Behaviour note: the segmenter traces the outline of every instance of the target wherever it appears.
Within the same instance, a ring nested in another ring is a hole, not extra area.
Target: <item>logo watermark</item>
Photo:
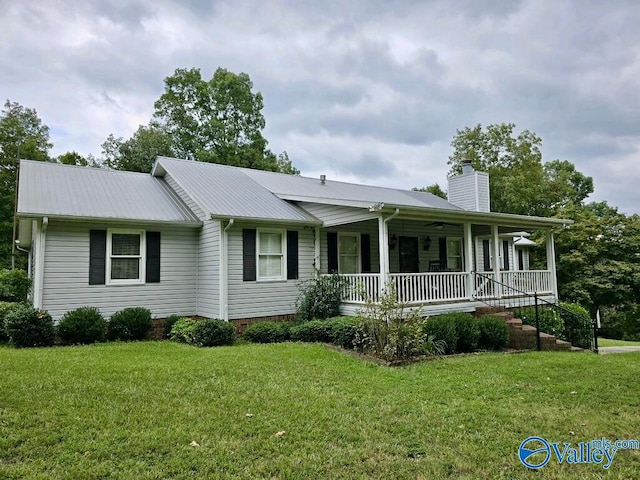
[[[530,436],[521,443],[518,450],[518,455],[522,464],[531,469],[539,469],[545,466],[554,456],[558,463],[577,464],[593,464],[600,465],[607,470],[611,465],[618,450],[629,449],[640,449],[640,442],[636,440],[618,440],[612,441],[605,438],[597,439],[573,445],[569,442],[550,442],[540,436]]]

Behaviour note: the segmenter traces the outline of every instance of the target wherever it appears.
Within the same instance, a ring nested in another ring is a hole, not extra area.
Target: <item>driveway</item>
[[[613,346],[611,347],[599,347],[598,351],[600,355],[601,354],[625,353],[640,351],[640,346]]]

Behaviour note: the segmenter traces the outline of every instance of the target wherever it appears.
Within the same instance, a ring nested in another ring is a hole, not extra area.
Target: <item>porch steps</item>
[[[507,347],[519,350],[533,350],[537,349],[536,327],[522,323],[522,320],[514,316],[513,312],[504,310],[497,311],[494,309],[483,309],[480,313],[484,315],[490,315],[504,319],[508,329],[508,333],[509,337]],[[543,332],[540,332],[540,340],[541,350],[548,351],[579,351],[568,342],[558,339],[554,336]]]

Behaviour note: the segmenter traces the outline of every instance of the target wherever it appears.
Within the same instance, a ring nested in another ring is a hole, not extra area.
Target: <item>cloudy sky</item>
[[[439,183],[446,187],[447,161],[456,130],[477,124],[514,122],[518,131],[528,129],[542,137],[544,160],[567,159],[595,180],[594,200],[607,200],[627,213],[640,213],[640,1],[542,0],[326,1],[126,0],[0,0],[0,90],[4,98],[35,109],[50,130],[54,156],[70,150],[101,156],[101,144],[110,133],[127,138],[151,118],[154,102],[163,93],[163,80],[178,68],[200,68],[204,78],[210,78],[217,67],[248,73],[265,102],[266,137],[273,152],[286,151],[303,175],[405,188]]]

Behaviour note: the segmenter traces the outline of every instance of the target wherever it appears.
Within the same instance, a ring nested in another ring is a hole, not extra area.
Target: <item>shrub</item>
[[[291,325],[286,322],[259,322],[248,326],[244,333],[244,338],[254,343],[274,343],[287,341],[290,337],[290,331]]]
[[[424,326],[424,333],[435,340],[444,343],[443,347],[446,354],[450,354],[455,353],[458,339],[455,320],[451,315],[446,314],[428,318]]]
[[[12,310],[21,305],[21,304],[13,302],[4,302],[0,301],[0,343],[5,343],[9,342],[9,337],[6,331],[5,324],[5,318],[8,313]]]
[[[591,344],[593,339],[593,328],[590,316],[586,309],[575,303],[566,303],[562,302],[560,306],[559,314],[564,324],[564,338],[572,344],[572,345],[587,349],[591,348]]]
[[[183,343],[194,344],[195,342],[194,329],[195,331],[195,324],[198,320],[188,317],[184,317],[177,320],[172,327],[169,337],[171,340]]]
[[[98,309],[94,307],[81,307],[74,310],[67,312],[60,320],[57,326],[58,335],[63,344],[87,344],[105,341],[106,321]]]
[[[336,274],[325,276],[317,275],[316,277],[301,284],[300,291],[296,304],[298,317],[302,320],[325,319],[339,315],[339,311],[342,298],[342,292],[346,281]]]
[[[457,336],[456,349],[456,353],[463,353],[475,351],[478,347],[478,342],[480,334],[479,326],[476,318],[469,313],[461,312],[449,314],[454,318]]]
[[[0,270],[0,301],[17,302],[25,302],[31,286],[31,280],[25,271],[18,269],[8,270],[10,269]]]
[[[504,320],[497,317],[489,316],[484,316],[478,319],[478,324],[480,332],[478,343],[479,348],[487,350],[494,350],[498,351],[506,347],[508,340],[508,329]]]
[[[55,336],[55,331],[53,322],[51,316],[45,311],[38,310],[26,304],[19,304],[7,312],[5,318],[5,328],[11,344],[17,347],[29,347],[48,346],[53,345]]]
[[[236,339],[235,325],[218,319],[201,319],[194,322],[193,332],[194,344],[200,347],[206,347],[226,345],[232,345]]]
[[[428,353],[426,346],[426,338],[423,331],[424,320],[420,310],[412,310],[405,312],[403,304],[399,302],[394,290],[389,290],[381,296],[378,303],[374,303],[369,299],[358,315],[359,323],[355,341],[361,351],[384,359],[388,361],[401,360]]]
[[[549,334],[556,336],[558,338],[564,339],[564,324],[562,319],[555,309],[552,308],[538,307],[539,325],[540,331]],[[536,327],[536,320],[535,307],[531,306],[532,307],[523,307],[515,309],[514,313],[516,317],[521,319],[524,323]]]
[[[294,325],[290,328],[290,336],[291,340],[305,342],[331,342],[332,338],[331,334],[332,330],[332,325],[330,321],[326,320],[315,320],[301,323]]]
[[[338,317],[330,321],[330,339],[331,343],[347,349],[351,349],[355,348],[355,341],[359,330],[358,326],[360,321],[355,317]]]
[[[179,319],[183,318],[182,316],[178,315],[171,315],[165,319],[163,323],[163,336],[166,338],[170,338],[171,332],[174,325]]]
[[[125,341],[136,340],[142,340],[146,339],[153,326],[151,316],[150,310],[142,307],[130,307],[117,312],[112,315],[108,323],[107,334],[109,340],[121,340]]]

